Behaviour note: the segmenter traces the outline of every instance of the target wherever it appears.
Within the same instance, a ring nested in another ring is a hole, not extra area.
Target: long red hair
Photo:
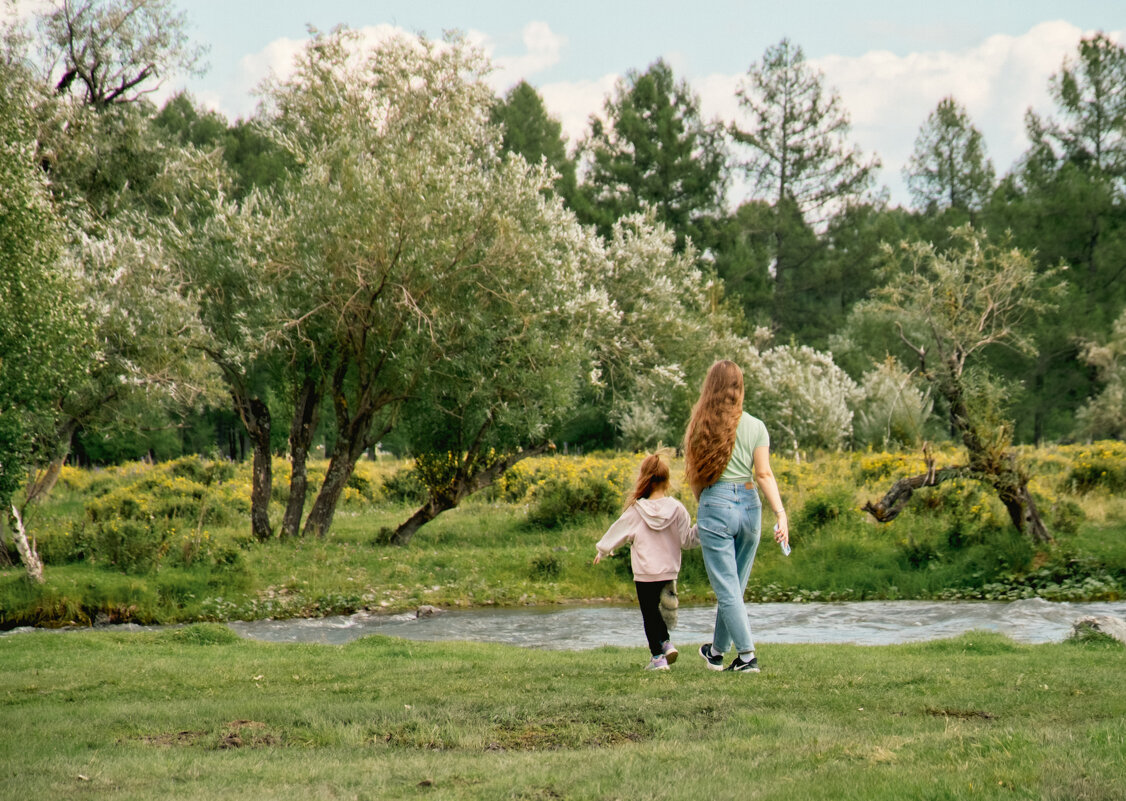
[[[639,499],[650,497],[653,492],[668,487],[670,480],[670,467],[667,457],[659,453],[655,453],[646,457],[641,464],[639,475],[633,491],[629,497],[626,506],[628,508],[636,503]]]
[[[744,384],[742,371],[733,361],[723,360],[713,364],[704,380],[699,398],[693,409],[685,435],[684,446],[686,465],[686,479],[697,499],[702,490],[714,483],[723,473],[733,450],[737,427],[743,410]]]

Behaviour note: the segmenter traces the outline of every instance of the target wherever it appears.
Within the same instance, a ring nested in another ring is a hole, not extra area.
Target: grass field
[[[688,644],[670,673],[642,672],[638,648],[554,653],[480,643],[421,644],[374,636],[343,646],[265,644],[239,640],[224,626],[202,624],[156,633],[30,633],[0,638],[0,799],[782,799],[1123,799],[1126,783],[1126,649],[1105,641],[1026,646],[980,631],[951,640],[904,646],[770,646],[760,649],[761,675],[708,672]]]

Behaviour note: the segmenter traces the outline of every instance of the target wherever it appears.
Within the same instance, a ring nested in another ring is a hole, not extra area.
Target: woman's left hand
[[[774,530],[774,537],[776,542],[781,543],[788,543],[789,539],[789,535],[788,518],[785,510],[780,510],[777,514],[777,521]]]

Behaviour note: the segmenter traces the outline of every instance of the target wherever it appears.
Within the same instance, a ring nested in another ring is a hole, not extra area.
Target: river
[[[1059,642],[1067,637],[1075,620],[1086,615],[1111,615],[1126,618],[1126,602],[1056,603],[1033,599],[1011,602],[902,601],[839,603],[763,603],[749,605],[749,615],[756,643],[845,643],[877,645],[923,641],[954,636],[970,630],[996,631],[1022,643]],[[316,619],[241,621],[228,624],[243,637],[267,641],[342,644],[366,635],[378,634],[417,640],[437,641],[458,640],[497,642],[540,649],[583,650],[607,645],[645,646],[639,610],[630,606],[566,606],[543,608],[450,611],[428,617],[361,613]],[[681,607],[673,641],[691,644],[710,640],[715,606]]]

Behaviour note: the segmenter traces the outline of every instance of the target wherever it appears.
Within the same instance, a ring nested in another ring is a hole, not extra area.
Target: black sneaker
[[[705,661],[708,668],[717,671],[723,670],[723,659],[722,655],[712,656],[712,645],[710,642],[702,645],[699,650],[699,654]]]
[[[752,657],[749,661],[745,662],[739,657],[737,657],[723,670],[737,672],[761,672],[757,662],[757,657]]]

